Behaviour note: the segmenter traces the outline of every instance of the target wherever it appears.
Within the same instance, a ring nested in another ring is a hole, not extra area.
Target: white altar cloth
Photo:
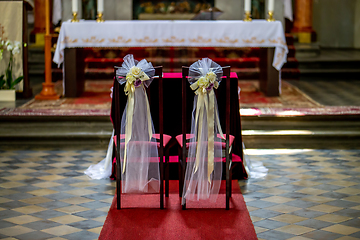
[[[64,61],[64,48],[71,48],[96,47],[155,47],[159,46],[180,47],[264,47],[275,47],[274,59],[272,65],[279,71],[286,61],[288,50],[282,25],[280,21],[268,22],[265,20],[254,20],[251,22],[223,20],[211,21],[191,21],[187,20],[181,21],[107,21],[100,23],[89,20],[76,23],[66,22],[62,24],[53,61],[59,65]]]

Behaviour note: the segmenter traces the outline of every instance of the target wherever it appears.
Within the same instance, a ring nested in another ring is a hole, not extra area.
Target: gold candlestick
[[[252,21],[251,14],[251,12],[249,11],[245,11],[245,15],[244,20],[245,22],[249,22]]]
[[[71,22],[79,22],[79,20],[77,18],[77,12],[73,12],[72,16],[73,14],[73,20],[72,18]]]
[[[274,12],[273,11],[269,11],[268,13],[268,17],[267,21],[270,22],[271,22],[275,21],[274,16]]]
[[[100,23],[98,22],[104,22],[103,15],[103,13],[102,12],[98,12],[96,22]]]

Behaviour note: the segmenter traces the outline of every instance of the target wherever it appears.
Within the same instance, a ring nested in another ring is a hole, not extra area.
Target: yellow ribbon
[[[125,138],[124,160],[122,173],[126,172],[125,171],[126,162],[127,158],[127,146],[131,139],[132,135],[132,127],[134,110],[135,100],[135,90],[136,88],[134,84],[136,80],[136,78],[129,72],[126,77],[127,80],[124,89],[125,95],[129,96],[128,97],[128,102],[126,112]],[[141,80],[141,84],[145,94],[146,99],[147,111],[148,124],[149,142],[151,139],[153,134],[152,132],[152,128],[150,111],[150,107],[147,99],[147,95],[144,86],[142,82],[151,79],[143,72],[141,72],[141,74],[139,78],[137,78]]]
[[[199,121],[198,130],[196,153],[195,166],[194,173],[198,170],[199,165],[201,156],[200,147],[203,143],[201,131],[203,123],[204,112],[206,111],[207,120],[208,126],[208,139],[207,143],[208,147],[208,180],[211,184],[211,180],[210,176],[214,169],[214,138],[215,140],[214,131],[214,125],[216,121],[219,133],[223,139],[225,139],[221,128],[218,114],[214,107],[215,103],[215,96],[213,88],[217,89],[219,85],[217,81],[214,81],[213,87],[208,91],[202,81],[205,80],[201,78],[190,86],[192,90],[196,90],[194,94],[198,95],[198,99],[196,108],[195,125],[196,127]],[[213,118],[215,113],[215,119]]]

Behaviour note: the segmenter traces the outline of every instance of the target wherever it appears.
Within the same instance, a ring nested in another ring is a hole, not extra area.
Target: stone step
[[[279,148],[283,147],[292,148],[310,148],[316,146],[341,148],[346,145],[350,146],[354,148],[359,148],[360,132],[360,116],[316,116],[294,117],[252,117],[244,116],[242,118],[243,140],[247,148]],[[31,117],[13,118],[9,117],[0,119],[0,144],[3,146],[11,146],[22,145],[27,146],[36,145],[49,146],[53,147],[58,146],[81,146],[85,147],[98,146],[106,148],[112,132],[112,125],[108,117]]]

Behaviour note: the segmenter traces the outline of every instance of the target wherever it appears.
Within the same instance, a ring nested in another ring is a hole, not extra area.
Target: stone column
[[[294,34],[298,36],[298,39],[300,43],[311,43],[315,35],[314,36],[315,33],[312,27],[312,18],[313,10],[312,12],[313,1],[311,0],[295,0],[295,14],[294,25],[292,31]]]

